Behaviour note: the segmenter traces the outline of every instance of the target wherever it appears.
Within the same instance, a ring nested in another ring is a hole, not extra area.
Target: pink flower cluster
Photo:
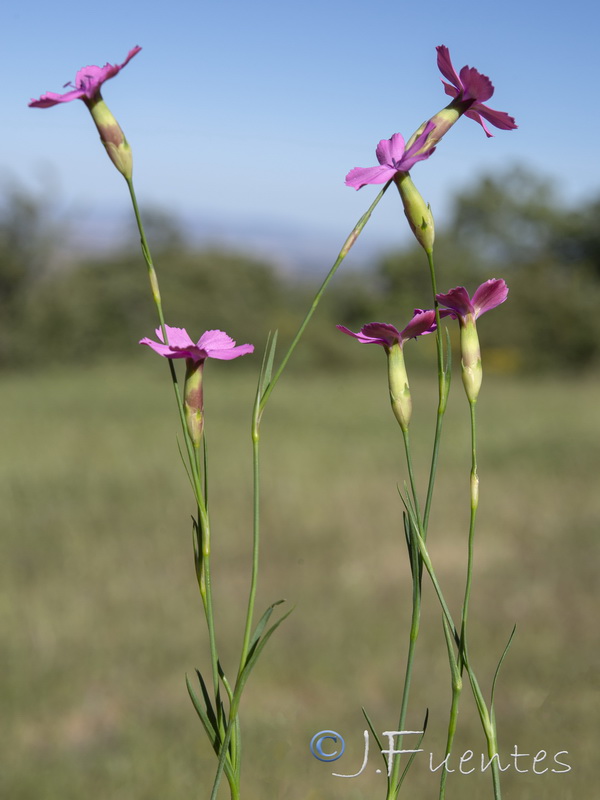
[[[443,81],[446,93],[453,98],[453,103],[459,115],[463,114],[481,125],[488,137],[492,136],[484,121],[486,121],[500,129],[511,130],[517,127],[514,118],[504,112],[495,110],[484,104],[494,93],[494,87],[489,78],[471,67],[465,66],[457,73],[452,64],[448,48],[443,45],[437,47],[437,64],[442,74],[450,83]],[[386,182],[402,172],[408,172],[417,162],[429,158],[435,150],[435,146],[427,147],[427,140],[433,137],[437,142],[445,131],[444,127],[435,138],[436,123],[431,119],[412,144],[406,150],[403,137],[398,132],[387,140],[380,140],[375,153],[380,166],[365,168],[354,168],[347,175],[345,181],[346,185],[357,190],[368,184],[378,184]]]

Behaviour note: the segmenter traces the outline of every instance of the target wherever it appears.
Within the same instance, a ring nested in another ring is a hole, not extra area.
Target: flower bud
[[[132,152],[123,132],[114,116],[99,93],[91,100],[85,100],[99,133],[102,142],[111,161],[126,180],[130,180],[132,176]]]
[[[469,402],[474,403],[477,399],[482,381],[482,368],[479,342],[475,320],[471,313],[464,317],[460,317],[460,334],[462,379]]]
[[[186,360],[186,371],[184,389],[184,409],[187,428],[190,438],[195,448],[199,448],[202,440],[204,419],[203,418],[203,374],[204,360],[200,361],[188,358]]]
[[[433,218],[430,207],[424,200],[416,188],[408,172],[397,173],[394,179],[400,194],[404,208],[405,215],[414,235],[427,254],[432,254],[435,235]]]
[[[412,410],[412,403],[402,347],[398,341],[386,348],[388,360],[388,380],[391,404],[395,416],[404,432],[408,431]]]

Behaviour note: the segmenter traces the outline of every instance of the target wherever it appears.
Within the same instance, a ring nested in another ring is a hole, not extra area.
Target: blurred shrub
[[[581,209],[567,209],[548,181],[519,167],[501,174],[480,177],[471,187],[457,195],[449,223],[438,232],[435,251],[439,292],[463,283],[471,291],[489,277],[504,277],[510,288],[509,301],[481,322],[482,346],[492,352],[499,369],[590,368],[600,356],[600,317],[596,312],[600,299],[600,198]],[[62,257],[48,201],[11,186],[0,201],[0,366],[50,362],[79,362],[138,354],[137,341],[156,329],[156,317],[141,255],[134,249],[82,258],[56,268]],[[159,271],[166,321],[187,328],[193,338],[209,328],[223,328],[239,342],[251,341],[260,351],[269,330],[279,328],[282,347],[291,341],[320,281],[285,276],[263,259],[217,249],[191,250],[176,222],[161,212],[148,213],[148,232]],[[309,365],[340,369],[375,358],[334,331],[338,322],[355,329],[374,319],[404,326],[415,307],[431,307],[430,277],[421,250],[412,246],[382,256],[369,270],[354,273],[345,265],[321,305],[294,360],[294,369]],[[410,358],[429,357],[429,344],[423,341]]]

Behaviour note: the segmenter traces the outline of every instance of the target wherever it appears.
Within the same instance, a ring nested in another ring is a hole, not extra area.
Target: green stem
[[[244,636],[238,673],[238,678],[244,667],[248,654],[251,635],[257,586],[260,532],[260,471],[259,448],[260,439],[259,424],[259,407],[257,402],[254,413],[252,423],[253,478],[253,543],[251,579]]]
[[[405,449],[405,453],[410,485],[416,515],[420,520],[420,512],[413,467],[410,443],[409,432],[408,428],[402,430]]]
[[[476,432],[475,403],[471,401],[470,406],[471,438],[471,451],[472,457],[470,479],[471,484],[470,519],[468,541],[468,551],[465,590],[461,614],[460,646],[458,652],[458,668],[461,675],[462,673],[465,653],[467,648],[467,624],[469,603],[472,583],[474,556],[474,541],[476,514],[478,503],[478,484],[476,450]],[[450,755],[456,729],[459,701],[462,685],[462,680],[458,686],[453,679],[451,708],[449,718],[446,751],[446,756]],[[445,796],[445,788],[447,772],[444,766],[442,773],[439,798],[443,800]]]
[[[453,678],[452,687],[452,697],[445,754],[446,758],[450,755],[452,748],[457,726],[457,722],[459,702],[462,689],[462,681],[456,682]],[[446,763],[443,764],[440,782],[439,800],[445,799],[445,791],[448,772],[447,773]]]
[[[219,693],[219,675],[212,595],[210,564],[210,524],[205,499],[203,493],[198,453],[192,442],[187,429],[184,405],[174,366],[171,359],[167,359],[189,463],[197,506],[198,518],[197,522],[199,539],[197,549],[201,562],[200,573],[197,577],[208,629],[214,696],[217,712],[220,716],[220,709],[217,700]],[[169,344],[164,316],[158,279],[147,240],[132,179],[126,179],[139,232],[142,253],[147,267],[152,295],[158,315],[164,343]]]
[[[146,237],[134,187],[133,182],[130,178],[127,183],[132,203],[137,226],[140,237],[141,249],[148,271],[150,285],[160,324],[164,343],[168,345],[168,339],[163,312],[159,285],[148,242]],[[193,480],[194,490],[199,503],[202,493],[199,470],[194,447],[187,430],[184,405],[176,374],[175,368],[172,359],[167,359],[177,404],[180,421]]]
[[[451,752],[456,731],[460,696],[462,691],[462,677],[458,662],[454,650],[454,645],[451,632],[447,624],[446,620],[443,620],[444,626],[444,632],[448,653],[451,675],[452,697],[447,736],[446,747],[440,782],[439,800],[444,800],[448,772],[447,767],[447,760]]]
[[[470,519],[468,541],[468,551],[465,589],[461,617],[461,649],[466,648],[467,636],[467,622],[472,583],[474,554],[474,543],[476,516],[478,505],[478,495],[479,481],[477,471],[476,440],[476,428],[475,401],[470,401],[471,449],[470,496]]]
[[[404,724],[406,719],[413,669],[417,638],[419,633],[421,601],[421,563],[416,539],[409,519],[408,524],[411,534],[409,538],[411,569],[413,586],[411,622],[404,683],[397,731],[404,731]],[[413,467],[408,428],[402,428],[408,474],[416,516],[420,515],[419,506]],[[387,800],[396,800],[399,790],[398,780],[401,763],[401,759],[396,757],[393,764],[392,771],[389,778]],[[400,751],[402,744],[401,737],[399,737],[398,748]]]
[[[337,258],[317,292],[310,307],[278,369],[273,376],[260,401],[261,414],[272,392],[302,336],[304,331],[317,308],[323,294],[334,275],[369,220],[373,212],[392,182],[388,180],[369,208],[361,217],[347,238],[339,253]]]
[[[439,305],[436,298],[437,290],[433,252],[428,252],[427,256],[430,273],[434,307],[436,319],[436,341],[438,376],[438,404],[434,439],[428,486],[423,519],[424,538],[427,538],[428,526],[436,475],[444,414],[446,409],[450,377],[444,368],[444,354]]]
[[[412,608],[410,632],[403,691],[398,726],[398,731],[404,730],[409,698],[417,640],[419,632],[421,603],[420,568],[420,560],[415,536],[411,533],[410,542],[411,552],[413,589],[412,598]],[[400,757],[396,756],[388,783],[388,791],[386,800],[396,800],[400,788],[398,782],[401,763]],[[397,750],[402,748],[400,736]]]
[[[497,753],[496,737],[493,723],[491,719],[480,687],[475,674],[471,667],[467,647],[461,647],[461,640],[443,595],[432,564],[422,533],[421,523],[410,513],[411,521],[417,532],[417,540],[420,553],[424,564],[431,579],[434,589],[453,638],[462,654],[463,665],[467,672],[488,746],[488,754]],[[499,773],[496,758],[491,766],[494,785],[494,795],[496,800],[500,800]]]

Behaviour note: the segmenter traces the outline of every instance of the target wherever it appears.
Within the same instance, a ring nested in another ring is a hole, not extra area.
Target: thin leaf
[[[249,650],[252,650],[253,646],[259,639],[275,607],[285,602],[285,600],[283,599],[272,603],[266,610],[258,622],[249,642]]]
[[[503,651],[495,671],[492,683],[491,691],[490,708],[492,716],[492,722],[494,719],[494,707],[495,691],[497,680],[501,666],[507,654],[510,647],[516,631],[516,623],[513,628],[507,643]]]
[[[396,788],[396,792],[399,791],[404,780],[415,758],[416,754],[417,753],[413,752],[408,760],[406,765],[400,777]],[[423,730],[415,748],[415,750],[419,750],[422,741],[425,735],[428,723],[428,718],[429,712],[427,708],[423,726]]]
[[[205,511],[208,513],[208,466],[207,443],[207,439],[205,433],[202,438],[202,446],[203,468],[203,479],[204,487],[203,485]]]
[[[206,712],[215,730],[219,730],[219,726],[216,714],[213,708],[206,684],[200,671],[196,668],[196,673],[201,687],[202,693],[206,708]]]
[[[176,437],[176,441],[179,454],[183,465],[189,481],[193,491],[194,486],[191,474],[189,470],[188,463],[181,448],[181,444],[178,437]]]
[[[444,369],[445,374],[446,374],[450,380],[451,373],[452,355],[451,341],[448,327],[445,327],[446,347]]]
[[[371,732],[377,744],[382,758],[386,767],[386,772],[387,774],[388,765],[385,757],[383,753],[384,748],[383,748],[381,740],[378,735],[370,718],[364,707],[360,707],[365,718]],[[388,787],[389,785],[389,775],[388,777]]]
[[[462,685],[462,679],[457,659],[454,653],[454,638],[444,614],[442,614],[442,619],[450,666],[453,687],[458,687]]]
[[[266,387],[270,384],[277,342],[278,334],[278,330],[276,330],[272,337],[272,339],[267,341],[267,346],[268,356],[264,370],[263,387],[266,383]]]
[[[222,666],[220,660],[217,660],[218,673],[222,681],[228,696],[230,702],[233,696],[233,692],[224,671]]]
[[[211,707],[211,716],[209,716],[197,697],[191,685],[189,678],[186,673],[185,679],[188,692],[193,705],[203,725],[215,752],[218,753],[218,747],[217,742],[221,740],[217,730],[213,725],[212,721],[214,718],[214,712]]]
[[[294,609],[292,608],[285,614],[273,625],[267,631],[260,640],[255,643],[254,647],[250,653],[236,683],[236,694],[240,696],[249,675],[260,655],[264,647],[269,639],[282,622],[291,614]]]

